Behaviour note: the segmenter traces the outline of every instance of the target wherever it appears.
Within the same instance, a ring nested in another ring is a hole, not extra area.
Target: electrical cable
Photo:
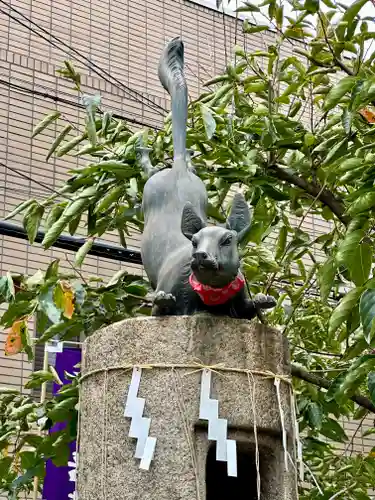
[[[108,83],[127,93],[129,96],[143,105],[147,105],[155,111],[162,115],[168,111],[142,94],[128,87],[115,77],[78,51],[62,40],[38,24],[33,21],[25,15],[3,0],[0,0],[0,2],[14,12],[15,12],[32,25],[36,27],[41,31],[72,52],[76,54],[75,59],[82,63],[77,57],[84,59],[87,62],[83,64],[90,69]],[[28,26],[10,13],[0,8],[0,12],[6,15],[51,45],[71,56],[72,55],[51,40],[42,35],[30,26]],[[113,81],[117,83],[116,86]]]
[[[60,196],[65,197],[67,196],[65,196],[49,186],[41,182],[34,179],[30,176],[24,173],[13,167],[11,167],[0,161],[0,166],[4,167],[6,169],[10,170],[20,176],[28,180],[29,181],[39,185],[41,187]]]
[[[56,102],[60,103],[80,109],[84,110],[85,108],[83,104],[77,103],[61,97],[56,96],[43,92],[35,90],[29,89],[20,85],[16,84],[0,78],[0,85],[4,85],[7,86],[16,92],[27,93],[41,98],[50,99]],[[119,114],[112,114],[113,118],[119,119],[135,124],[148,127],[156,130],[160,130],[160,128],[154,125],[149,124],[130,117],[125,117]]]
[[[100,76],[102,79],[115,86],[114,84],[103,77],[98,71],[102,72],[107,76],[117,82],[121,86],[121,90],[125,90],[128,94],[143,105],[145,103],[139,100],[139,98],[148,102],[150,107],[159,108],[155,110],[161,114],[168,112],[163,108],[155,103],[142,94],[128,87],[115,77],[85,56],[80,52],[38,24],[3,0],[0,1],[11,10],[19,15],[29,23],[35,26],[47,35],[56,40],[60,44],[64,46],[79,57],[83,58],[87,63],[84,65]],[[8,13],[0,9],[0,11],[26,28],[58,49],[63,51],[63,49],[41,35],[29,26],[26,25],[20,20]],[[97,67],[97,70],[93,69]]]

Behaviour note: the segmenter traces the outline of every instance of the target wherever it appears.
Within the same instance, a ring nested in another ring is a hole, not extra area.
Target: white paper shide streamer
[[[199,418],[208,421],[208,439],[216,442],[216,461],[227,461],[227,470],[228,476],[237,477],[237,464],[236,441],[227,439],[227,419],[219,418],[219,404],[218,400],[211,399],[210,395],[212,370],[205,369],[202,371],[201,386],[200,411]]]
[[[156,438],[149,436],[151,418],[143,417],[143,413],[146,399],[137,397],[142,373],[142,369],[134,366],[128,393],[124,414],[125,417],[131,418],[131,422],[128,436],[137,439],[135,454],[135,458],[140,459],[140,469],[149,470],[150,464],[153,458],[156,444]]]
[[[72,456],[73,460],[68,462],[68,467],[72,469],[68,471],[69,477],[69,481],[72,482],[76,483],[77,479],[77,472],[78,454],[77,452],[73,452]],[[72,493],[68,494],[68,498],[71,500],[78,500],[78,494],[76,490]]]

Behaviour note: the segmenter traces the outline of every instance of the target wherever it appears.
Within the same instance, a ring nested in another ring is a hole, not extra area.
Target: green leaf
[[[340,82],[333,87],[327,95],[325,101],[323,108],[326,112],[335,107],[340,101],[344,95],[352,89],[355,84],[357,80],[355,77],[349,76],[343,78]]]
[[[353,23],[354,19],[362,8],[367,2],[369,0],[358,0],[354,2],[346,9],[346,10],[344,15],[342,19],[343,21],[348,23],[348,25],[352,23]]]
[[[307,417],[310,424],[312,428],[316,429],[320,429],[322,425],[322,422],[323,414],[321,406],[317,403],[313,402],[310,402],[307,407]]]
[[[87,139],[87,132],[76,137],[62,145],[61,147],[56,150],[56,156],[58,157],[62,157],[73,149],[84,140]]]
[[[352,216],[366,211],[370,209],[375,206],[375,191],[369,191],[355,199],[352,203],[347,210],[348,214]]]
[[[8,474],[10,470],[11,466],[13,462],[13,457],[9,456],[3,456],[0,460],[0,478],[5,478]]]
[[[33,199],[32,199],[25,201],[20,204],[11,212],[3,219],[6,220],[10,219],[14,217],[19,213],[23,212],[26,208],[28,208],[32,205],[33,205],[38,202],[37,201]]]
[[[44,228],[47,230],[51,229],[50,228],[60,217],[67,205],[67,202],[64,202],[57,204],[52,207],[46,219],[44,224]]]
[[[351,158],[344,160],[338,167],[339,172],[346,172],[350,170],[354,170],[362,165],[363,160],[360,158]]]
[[[101,301],[107,310],[111,311],[115,311],[117,306],[116,296],[114,293],[104,292],[101,297]]]
[[[58,403],[48,412],[48,417],[54,422],[62,422],[66,419],[69,414],[69,410],[73,410],[78,401],[78,397],[73,397],[62,400]]]
[[[44,282],[45,277],[45,273],[40,269],[37,271],[31,276],[26,279],[25,283],[27,287],[28,288],[32,288],[36,287],[40,285]]]
[[[70,220],[68,228],[69,232],[69,233],[72,237],[76,232],[81,220],[82,215],[80,212],[76,217]]]
[[[11,420],[18,420],[26,416],[30,413],[34,411],[34,410],[37,406],[37,403],[27,403],[18,408],[13,408],[9,416],[10,421]]]
[[[280,29],[282,28],[284,13],[284,9],[283,5],[281,5],[276,7],[275,18],[277,27]]]
[[[272,253],[269,249],[264,246],[259,245],[254,249],[254,253],[259,257],[260,261],[271,267],[272,269],[277,270],[279,269],[277,262],[276,262]]]
[[[312,146],[315,142],[315,137],[312,133],[308,132],[304,135],[304,144],[308,147]],[[299,101],[300,107],[299,105],[299,109],[301,106],[301,102]],[[293,116],[295,115],[291,115],[289,116]]]
[[[331,335],[335,333],[342,323],[346,321],[359,299],[363,290],[362,288],[355,288],[342,298],[339,304],[333,312],[329,320],[329,324],[328,328]]]
[[[37,203],[31,207],[25,216],[23,222],[24,227],[27,233],[30,244],[34,244],[37,234],[44,212],[44,207]]]
[[[209,80],[205,82],[204,82],[203,86],[209,86],[228,80],[229,76],[225,74],[226,75],[220,75]]]
[[[40,387],[43,383],[53,381],[54,377],[52,373],[48,371],[43,370],[39,370],[34,372],[30,375],[29,380],[25,385],[25,388],[31,389]]]
[[[343,127],[347,135],[349,135],[351,130],[353,114],[347,109],[349,108],[344,108],[342,117],[342,121]]]
[[[362,241],[355,250],[353,259],[351,261],[348,266],[352,281],[358,286],[362,286],[367,280],[372,266],[372,260],[373,254],[371,245]]]
[[[305,8],[309,13],[313,14],[319,11],[319,0],[305,0]]]
[[[39,305],[41,309],[48,317],[50,321],[54,324],[59,322],[61,317],[61,312],[56,306],[54,300],[54,296],[53,294],[54,288],[50,287],[47,291],[39,295],[38,299]]]
[[[117,202],[120,196],[122,195],[123,191],[123,187],[124,186],[120,185],[112,188],[101,200],[97,205],[95,208],[94,213],[99,213],[108,209],[113,203]]]
[[[33,352],[31,345],[29,333],[27,324],[25,321],[21,326],[20,331],[20,335],[23,349],[26,354],[27,354],[29,362],[33,360],[34,357]]]
[[[15,297],[15,292],[13,280],[9,272],[8,271],[7,275],[0,278],[0,297],[7,302],[8,302],[12,301]]]
[[[14,322],[19,319],[27,316],[33,311],[35,307],[35,303],[32,301],[16,301],[11,303],[1,318],[1,324],[6,327],[10,327]]]
[[[244,24],[243,31],[244,33],[248,33],[248,34],[260,32],[264,31],[269,30],[269,26],[265,25],[259,25],[255,26],[248,24],[246,27]]]
[[[23,469],[27,469],[32,468],[35,464],[37,457],[37,455],[32,451],[22,451],[20,454],[21,462],[21,466]]]
[[[284,192],[279,190],[268,184],[265,184],[261,186],[261,188],[266,195],[271,198],[277,201],[286,201],[290,199],[288,195]]]
[[[82,264],[87,254],[91,249],[93,245],[94,241],[94,238],[88,238],[86,241],[80,248],[77,252],[75,258],[75,265],[79,267],[81,267]]]
[[[372,403],[375,404],[375,372],[370,372],[368,375],[368,388],[370,395]]]
[[[280,260],[280,259],[284,254],[286,246],[288,230],[286,226],[285,225],[281,227],[277,243],[276,254],[276,260]]]
[[[57,277],[58,276],[59,268],[59,264],[60,260],[58,259],[54,259],[49,265],[46,271],[45,278],[47,280],[53,277]]]
[[[347,232],[344,238],[339,245],[338,250],[336,254],[336,260],[338,264],[348,267],[354,258],[356,250],[362,239],[364,235],[362,228],[357,230],[349,233]]]
[[[330,293],[333,286],[337,268],[335,260],[333,257],[329,257],[322,267],[319,268],[318,274],[318,278],[320,290],[321,297],[323,302],[327,302]]]
[[[329,402],[334,400],[336,394],[340,388],[346,376],[346,372],[342,372],[333,380],[325,395],[325,400]]]
[[[330,163],[347,154],[347,149],[348,139],[346,138],[341,141],[333,146],[329,151],[325,158],[323,163],[324,165],[328,165]]]
[[[86,124],[87,134],[92,146],[96,146],[97,139],[95,119],[95,114],[97,109],[100,104],[101,100],[100,96],[96,95],[94,96],[86,95],[82,95],[82,102],[86,109]]]
[[[362,294],[359,307],[360,311],[360,316],[364,334],[366,341],[370,344],[373,337],[375,333],[375,322],[373,321],[375,317],[375,289],[368,289]]]
[[[236,12],[258,12],[261,10],[257,6],[249,2],[244,2],[244,5],[236,9]]]
[[[52,144],[50,148],[46,157],[46,161],[48,162],[48,161],[52,155],[57,149],[68,133],[72,130],[72,127],[69,123],[60,133],[55,139]]]
[[[210,140],[213,136],[215,132],[216,128],[216,124],[215,119],[214,119],[210,109],[205,105],[201,104],[200,108],[205,128],[207,138]]]
[[[83,191],[80,195],[80,197],[72,201],[65,207],[64,211],[58,220],[49,228],[44,237],[42,244],[46,249],[50,247],[56,240],[70,221],[79,215],[83,210],[90,202],[90,196],[97,194],[97,186],[91,186]]]
[[[38,124],[34,129],[32,133],[32,138],[33,138],[38,134],[44,130],[50,124],[56,120],[62,115],[59,111],[54,111],[46,116],[42,121],[38,123]]]
[[[52,325],[40,336],[36,342],[39,344],[45,343],[46,342],[57,335],[64,333],[67,329],[69,325],[65,322],[63,321]]]
[[[353,395],[358,388],[363,382],[367,375],[370,370],[374,368],[375,364],[375,355],[367,354],[362,356],[356,360],[340,380],[342,384],[338,384],[334,395],[335,400],[339,403],[343,403],[346,399]]]
[[[330,439],[337,442],[344,442],[348,440],[345,432],[340,424],[335,419],[327,418],[323,423],[319,433]]]
[[[220,222],[225,222],[226,219],[224,214],[220,211],[221,210],[210,203],[208,203],[206,212],[208,217]]]

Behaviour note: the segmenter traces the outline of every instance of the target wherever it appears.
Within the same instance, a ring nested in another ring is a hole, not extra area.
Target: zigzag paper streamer
[[[141,469],[149,470],[150,464],[153,458],[156,444],[156,438],[149,436],[151,420],[150,418],[143,417],[143,413],[146,399],[137,397],[141,378],[142,370],[141,368],[134,367],[125,407],[124,416],[132,419],[128,436],[137,439],[135,454],[135,458],[141,459],[140,466]]]
[[[202,370],[201,387],[200,411],[199,418],[208,421],[208,439],[211,440],[216,441],[216,461],[227,461],[227,470],[228,476],[237,477],[237,464],[236,441],[227,439],[227,419],[219,418],[219,401],[210,398],[211,380],[211,370]]]

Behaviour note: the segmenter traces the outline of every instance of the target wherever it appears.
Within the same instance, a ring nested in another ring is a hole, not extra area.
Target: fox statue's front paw
[[[254,298],[253,300],[254,304],[257,309],[270,309],[276,306],[276,301],[274,297],[260,293],[258,293]]]
[[[176,298],[170,293],[166,293],[163,291],[159,291],[155,294],[154,298],[153,303],[160,308],[170,308],[176,305]]]

